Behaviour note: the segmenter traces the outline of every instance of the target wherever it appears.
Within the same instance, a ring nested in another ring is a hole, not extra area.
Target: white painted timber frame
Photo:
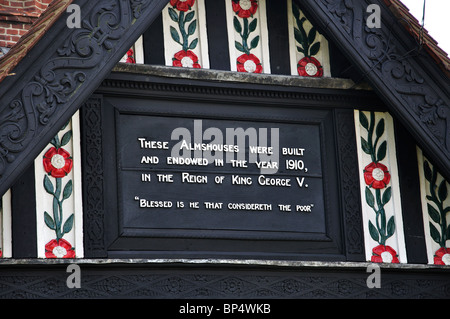
[[[190,36],[191,39],[198,37],[198,43],[195,49],[191,50],[196,54],[199,60],[198,62],[203,69],[210,69],[208,42],[206,23],[206,9],[204,0],[196,0],[193,7],[188,12],[195,10],[195,15],[193,19],[197,19],[197,26],[194,34]],[[182,50],[182,47],[171,38],[170,27],[171,26],[178,30],[178,26],[170,17],[168,8],[173,6],[169,3],[162,11],[164,47],[165,62],[166,66],[172,66],[174,54]],[[147,39],[148,42],[151,39]]]
[[[398,259],[400,263],[407,263],[406,247],[404,237],[404,233],[402,213],[401,198],[399,183],[398,170],[396,155],[396,150],[393,120],[390,114],[386,112],[375,112],[375,119],[378,121],[383,118],[385,122],[385,127],[383,139],[387,141],[387,151],[385,159],[381,162],[388,168],[391,178],[389,184],[392,190],[390,201],[384,206],[386,213],[386,221],[393,215],[395,222],[395,234],[386,241],[386,245],[391,247],[398,253]],[[366,202],[366,184],[363,173],[366,166],[372,162],[371,157],[362,150],[361,136],[367,139],[367,134],[360,123],[359,118],[359,110],[354,110],[355,122],[355,127],[358,155],[359,168],[363,226],[365,244],[366,260],[371,262],[372,254],[372,250],[379,244],[371,238],[369,230],[369,220],[375,223],[374,218],[375,214],[372,208]]]
[[[431,167],[433,165],[425,156],[422,151],[418,146],[417,148],[417,154],[420,183],[421,200],[422,208],[424,229],[428,263],[430,264],[434,264],[434,259],[435,253],[440,247],[432,238],[430,231],[430,223],[434,225],[437,229],[441,229],[430,217],[428,210],[428,204],[429,204],[436,208],[431,201],[427,199],[427,196],[430,195],[429,186],[429,182],[426,180],[424,170],[424,164],[426,160]],[[450,207],[450,195],[448,195],[446,199],[443,203],[443,208]],[[437,181],[436,185],[440,185],[440,183],[444,180],[441,174],[437,173]],[[450,189],[448,181],[447,182],[447,189]],[[450,247],[449,244],[445,244],[447,248]],[[449,224],[449,220],[447,218],[447,225]]]
[[[297,45],[294,34],[294,26],[296,26],[295,19],[293,12],[292,5],[293,7],[292,0],[287,0],[288,23],[289,41],[289,47],[290,65],[291,75],[298,75],[297,64],[305,55],[297,50]],[[330,64],[329,50],[328,41],[323,35],[318,32],[317,31],[316,40],[320,42],[320,49],[315,58],[321,63],[323,70],[323,77],[331,77]],[[312,27],[312,25],[309,20],[306,20],[304,24],[307,34]],[[302,16],[304,16],[302,11],[300,10]]]
[[[12,258],[12,218],[11,195],[11,191],[9,190],[2,196],[2,206],[0,212],[1,212],[0,219],[0,248],[2,252],[2,258]]]
[[[63,202],[64,213],[63,217],[65,221],[73,212],[74,216],[74,222],[72,230],[62,238],[69,242],[75,248],[76,258],[84,258],[83,237],[83,222],[82,189],[81,156],[79,110],[74,115],[64,131],[59,133],[60,137],[65,132],[72,129],[72,137],[69,143],[63,147],[66,150],[72,155],[73,166],[71,171],[63,180],[63,185],[71,178],[73,182],[72,194],[68,199]],[[55,238],[55,232],[48,227],[44,221],[44,211],[46,211],[52,216],[52,208],[53,197],[45,191],[43,184],[44,175],[47,175],[43,166],[43,156],[52,145],[50,143],[35,160],[35,176],[36,198],[36,216],[37,238],[37,250],[38,258],[46,258],[45,253],[45,245],[51,240]]]
[[[258,22],[256,32],[252,34],[252,38],[258,34],[260,37],[259,44],[251,53],[258,57],[263,68],[262,73],[269,74],[271,73],[270,61],[268,32],[266,8],[266,4],[265,0],[258,0],[258,8],[254,17],[258,19]],[[226,3],[226,15],[229,53],[230,59],[230,67],[231,71],[237,71],[237,66],[236,62],[238,57],[243,53],[239,51],[235,48],[235,41],[241,42],[241,38],[234,28],[233,21],[235,14],[232,8],[232,0],[224,0]]]

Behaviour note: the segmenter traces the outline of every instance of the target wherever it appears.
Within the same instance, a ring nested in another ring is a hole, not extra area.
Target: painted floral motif
[[[438,186],[437,178],[438,173],[434,166],[430,166],[429,161],[425,161],[423,166],[425,178],[429,184],[429,193],[426,197],[429,202],[427,204],[428,215],[433,222],[429,222],[430,235],[434,242],[438,244],[440,248],[434,253],[434,263],[438,265],[450,265],[450,248],[446,248],[446,241],[450,239],[450,226],[447,222],[447,216],[450,211],[450,206],[445,207],[444,202],[448,196],[448,191],[446,179],[442,179]]]
[[[195,0],[171,0],[170,3],[173,7],[169,7],[168,10],[171,20],[177,23],[178,29],[170,25],[170,32],[172,39],[182,47],[183,50],[176,52],[172,60],[172,65],[177,67],[202,68],[198,62],[199,59],[193,51],[198,45],[198,38],[194,38],[191,42],[188,38],[194,34],[197,27],[197,21],[195,18],[195,11],[191,10],[193,5],[195,4]]]
[[[233,10],[237,16],[233,16],[233,23],[235,31],[241,36],[241,42],[235,40],[235,48],[243,54],[238,57],[236,63],[238,72],[257,73],[262,73],[263,68],[258,57],[251,53],[251,50],[259,46],[260,35],[256,35],[249,43],[250,34],[256,30],[258,21],[256,17],[250,21],[248,20],[256,13],[258,6],[258,2],[255,0],[246,0],[236,1],[232,0],[232,4]]]
[[[73,163],[72,159],[69,153],[65,149],[52,147],[45,154],[43,159],[43,163],[45,171],[51,176],[57,178],[61,178],[67,175],[71,171]]]
[[[201,68],[200,64],[198,62],[198,57],[193,52],[189,50],[187,51],[181,50],[174,55],[173,62],[173,66],[182,67],[197,68]]]
[[[191,9],[195,2],[195,0],[171,0],[170,3],[173,7],[180,11],[185,12]]]
[[[2,196],[0,196],[0,218],[2,218],[3,214],[3,209]],[[2,248],[0,245],[0,257],[1,259],[3,255],[2,252]],[[2,240],[0,238],[0,244],[2,244]],[[0,230],[0,234],[1,236],[1,232]]]
[[[381,245],[377,245],[372,251],[373,255],[371,259],[372,262],[383,263],[399,263],[398,257],[396,251],[389,246]]]
[[[48,258],[75,258],[75,251],[74,249],[69,242],[64,239],[58,239],[60,240],[53,239],[52,240],[48,242],[45,246],[45,256]]]
[[[64,217],[63,210],[63,202],[71,196],[72,192],[72,180],[70,180],[63,186],[63,180],[72,169],[73,162],[70,153],[62,148],[70,142],[72,135],[72,131],[68,130],[63,136],[60,141],[58,134],[50,142],[53,146],[45,154],[43,158],[43,165],[45,170],[48,175],[44,176],[43,184],[45,191],[53,197],[53,208],[52,217],[46,210],[44,213],[44,222],[50,229],[55,231],[56,238],[52,240],[45,245],[45,254],[47,258],[73,258],[75,255],[75,249],[62,237],[72,230],[74,221],[74,214],[70,215],[63,224]],[[49,175],[55,180],[55,186],[50,179]],[[64,130],[68,123],[61,129]]]
[[[450,248],[444,248],[442,247],[435,252],[434,259],[434,264],[439,265],[450,265]]]
[[[255,55],[251,54],[243,54],[237,58],[237,71],[240,72],[257,73],[261,73],[262,71],[262,66],[260,61]]]
[[[398,256],[392,247],[386,245],[386,241],[395,234],[395,224],[394,215],[387,220],[385,205],[391,200],[391,187],[387,187],[390,181],[390,174],[386,165],[379,163],[386,157],[387,147],[387,141],[379,142],[384,133],[385,127],[384,119],[381,119],[376,123],[374,112],[370,112],[370,121],[363,112],[359,111],[360,116],[359,120],[362,127],[368,131],[367,140],[361,136],[361,142],[362,150],[371,157],[372,162],[367,165],[364,170],[364,179],[366,184],[365,193],[366,204],[375,212],[375,224],[369,219],[369,231],[371,238],[379,244],[372,251],[372,256],[371,261],[376,262],[382,262],[399,263]]]
[[[130,48],[127,52],[127,56],[126,63],[128,63],[135,64],[136,62],[134,58],[134,51],[131,49]]]
[[[241,18],[246,18],[253,17],[253,16],[256,12],[258,8],[258,4],[257,0],[233,0],[232,3],[232,8],[235,13]]]
[[[375,189],[382,189],[386,187],[389,183],[390,179],[390,174],[386,166],[380,163],[376,163],[372,162],[364,168],[364,177],[366,184]]]
[[[321,64],[314,56],[319,52],[320,48],[320,41],[315,42],[317,34],[316,28],[313,26],[307,34],[304,27],[304,22],[308,20],[304,17],[300,18],[301,15],[300,10],[297,5],[293,1],[293,12],[295,19],[296,23],[296,27],[294,27],[294,35],[295,39],[298,44],[296,47],[298,52],[302,53],[305,56],[297,62],[297,71],[300,76],[311,77],[323,77],[323,68]]]

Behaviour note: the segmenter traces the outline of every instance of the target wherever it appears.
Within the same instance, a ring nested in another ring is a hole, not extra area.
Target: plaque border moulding
[[[364,261],[364,250],[357,165],[357,149],[354,131],[353,107],[356,101],[348,92],[326,89],[303,92],[303,88],[296,88],[282,92],[276,86],[248,84],[237,86],[198,81],[190,81],[188,86],[183,79],[172,79],[171,83],[162,83],[164,79],[133,74],[133,81],[129,81],[129,74],[113,73],[99,88],[95,95],[82,106],[82,114],[84,131],[96,133],[84,137],[83,150],[92,154],[97,166],[87,164],[88,158],[84,159],[84,177],[83,182],[85,198],[85,257],[133,258],[164,257],[164,255],[150,255],[145,251],[108,251],[108,247],[118,238],[111,237],[107,229],[112,227],[118,229],[105,214],[115,206],[101,196],[94,198],[88,194],[103,194],[111,191],[111,184],[106,181],[105,172],[114,167],[113,161],[106,160],[111,157],[105,150],[103,135],[112,133],[114,128],[109,128],[105,131],[103,125],[110,119],[114,118],[114,108],[109,102],[105,105],[106,101],[124,98],[178,101],[190,101],[202,99],[210,103],[233,103],[237,101],[253,105],[273,105],[277,103],[285,105],[287,109],[303,108],[327,111],[332,119],[334,135],[333,140],[334,145],[333,156],[336,156],[335,181],[333,186],[337,189],[335,200],[338,214],[337,220],[340,224],[338,247],[334,254],[313,257],[304,255],[297,258],[303,259]],[[368,105],[379,105],[373,109],[382,109],[382,104],[374,103],[372,93],[366,92],[359,97],[358,102],[364,102],[364,94]],[[276,255],[271,256],[267,255],[264,259],[278,259]],[[186,258],[205,257],[194,254]],[[91,119],[94,112],[96,120]],[[94,174],[99,177],[94,179]],[[248,258],[255,256],[239,257]]]

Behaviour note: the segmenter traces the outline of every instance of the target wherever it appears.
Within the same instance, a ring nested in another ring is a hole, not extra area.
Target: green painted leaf
[[[236,41],[235,40],[235,45],[236,49],[244,53],[245,53],[244,46],[243,48],[242,44]]]
[[[197,24],[197,20],[195,20],[191,22],[188,28],[188,35],[193,35],[195,32]]]
[[[313,44],[310,49],[309,56],[313,56],[315,55],[319,52],[320,48],[320,42],[317,42]]]
[[[71,130],[67,132],[63,135],[63,136],[61,140],[61,146],[65,146],[66,145],[70,142],[72,136],[72,132]]]
[[[52,183],[47,175],[45,175],[43,185],[44,183],[44,188],[48,194],[54,195],[54,188]]]
[[[74,214],[72,214],[66,221],[64,224],[63,229],[63,233],[65,234],[70,232],[73,226],[74,220]]]
[[[303,47],[305,47],[304,39],[302,35],[302,34],[299,29],[295,28],[294,29],[294,36],[297,42]]]
[[[170,31],[172,39],[176,42],[180,44],[181,44],[180,39],[180,37],[177,30],[172,26],[170,26]]]
[[[369,219],[369,232],[371,237],[374,241],[379,242],[379,234],[376,228]]]
[[[382,161],[385,158],[387,149],[387,143],[388,142],[384,141],[383,142],[378,149],[377,154],[377,159],[378,161]]]
[[[430,233],[430,234],[432,238],[436,243],[440,244],[440,234],[439,232],[434,225],[430,222],[429,221]]]
[[[387,238],[391,237],[395,232],[395,224],[394,215],[393,217],[392,215],[387,224]]]
[[[70,197],[72,193],[73,186],[72,185],[72,180],[69,180],[65,186],[63,192],[63,200],[64,200]]]
[[[315,27],[312,27],[309,32],[308,35],[308,43],[310,44],[314,43],[314,41],[316,37],[317,32]]]
[[[189,48],[191,50],[195,49],[198,43],[198,38],[196,38],[190,43]]]
[[[427,202],[428,213],[430,217],[435,223],[439,224],[441,223],[440,219],[441,220],[440,214],[433,206],[428,203]]]
[[[361,146],[363,151],[367,154],[371,155],[371,148],[368,142],[362,137],[361,138]]]
[[[376,128],[376,135],[377,137],[381,137],[384,133],[385,125],[384,119],[380,119],[380,120],[377,125]]]
[[[299,18],[300,16],[300,11],[298,7],[294,2],[292,6],[293,14],[296,18]]]
[[[256,30],[257,24],[257,18],[253,19],[249,25],[249,32],[252,32]]]
[[[448,192],[446,182],[446,180],[442,180],[442,181],[439,186],[438,190],[438,194],[439,198],[441,201],[442,202],[447,198]]]
[[[374,197],[370,189],[366,185],[365,193],[366,201],[368,205],[372,208],[374,208]]]
[[[55,230],[56,228],[55,222],[54,221],[52,217],[45,211],[44,214],[44,219],[45,223],[50,229]]]
[[[319,42],[317,42],[313,44],[310,48],[309,52],[309,56],[314,56],[319,52],[321,45],[321,43]]]
[[[361,125],[362,125],[367,131],[369,127],[369,123],[367,117],[364,113],[365,112],[359,111],[359,120]]]
[[[257,47],[259,43],[260,36],[259,35],[254,38],[253,39],[250,43],[250,49],[253,49]]]
[[[304,54],[304,52],[303,48],[302,48],[298,46],[296,46],[298,51]]]
[[[233,23],[236,33],[237,31],[240,35],[242,31],[242,27],[240,22],[236,16],[234,16]]]
[[[432,172],[429,164],[428,161],[424,161],[424,172],[425,178],[429,181],[431,181],[432,177]]]
[[[188,13],[185,17],[184,21],[185,23],[189,22],[193,19],[195,15],[195,11],[192,11]]]
[[[169,7],[168,9],[169,15],[170,17],[173,21],[178,23],[179,18],[177,13],[176,12],[173,8]]]
[[[391,197],[391,187],[388,187],[384,192],[382,196],[382,204],[384,205],[390,201]]]

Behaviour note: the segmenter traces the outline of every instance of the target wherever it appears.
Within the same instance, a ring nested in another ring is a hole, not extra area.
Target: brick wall
[[[11,48],[19,39],[23,35],[30,29],[33,23],[47,7],[52,0],[0,0],[0,47]]]

